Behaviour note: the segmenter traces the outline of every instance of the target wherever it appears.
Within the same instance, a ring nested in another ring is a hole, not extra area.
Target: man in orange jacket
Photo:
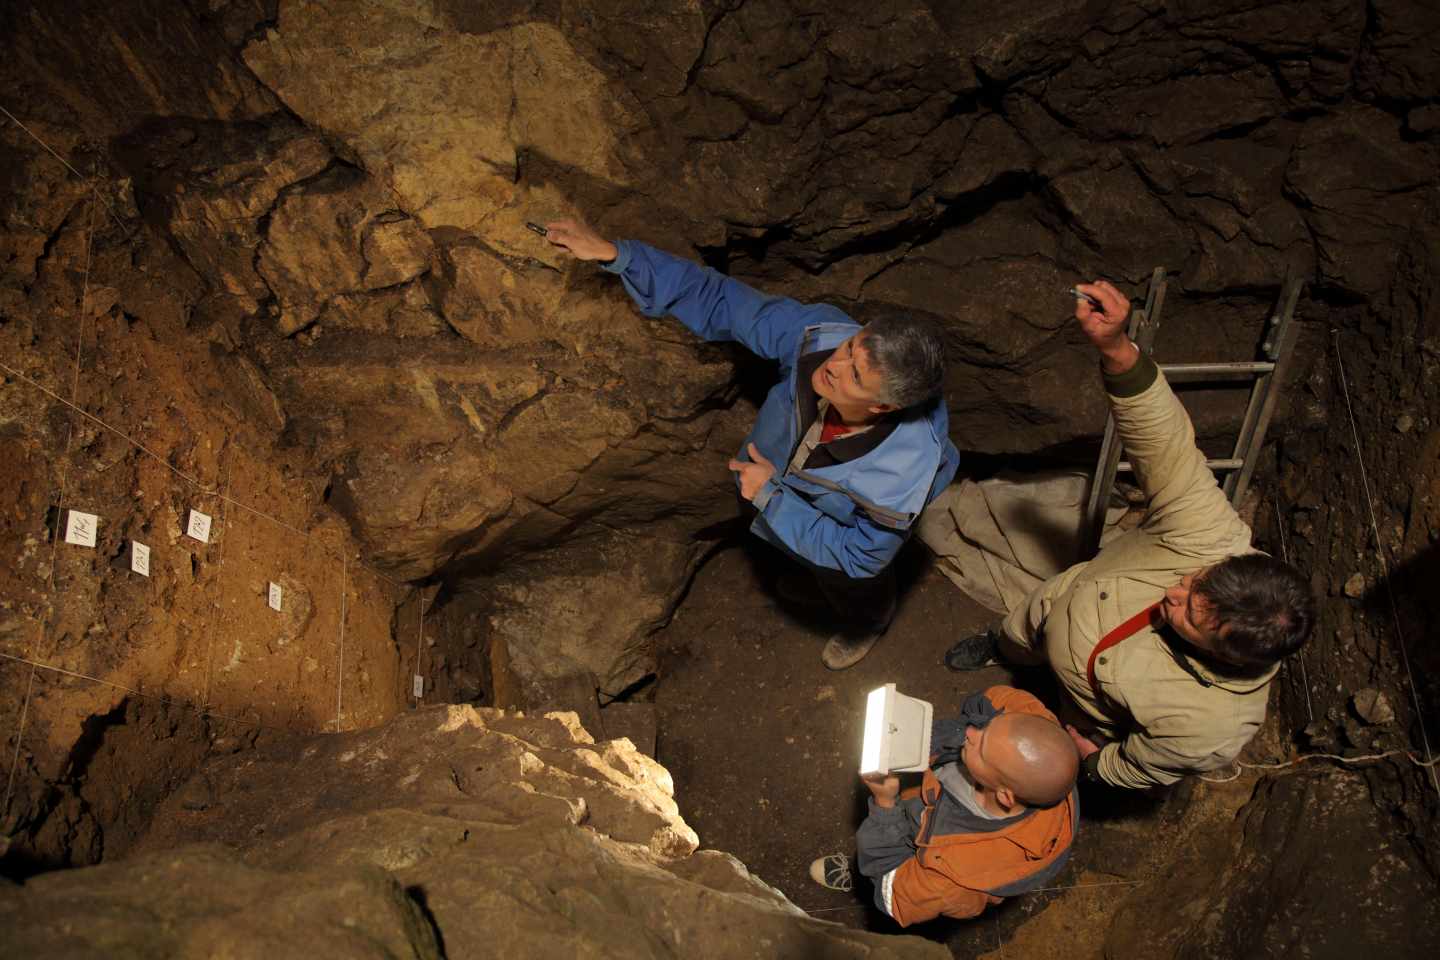
[[[961,919],[976,916],[988,905],[1048,883],[1066,864],[1078,824],[1078,797],[1074,788],[1079,759],[1070,737],[1034,696],[1008,686],[994,686],[963,701],[960,719],[936,721],[931,743],[934,755],[920,787],[901,793],[895,775],[864,780],[872,793],[869,815],[857,832],[858,869],[874,881],[876,905],[903,926],[944,915]]]

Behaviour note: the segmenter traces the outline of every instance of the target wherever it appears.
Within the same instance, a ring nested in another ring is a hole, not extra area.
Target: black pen
[[[532,222],[527,221],[525,224],[526,228],[542,237],[548,237],[548,229],[542,225]]]
[[[1076,287],[1071,287],[1068,292],[1078,299],[1083,300],[1089,304],[1094,308],[1103,312],[1103,307],[1100,301],[1096,298],[1090,295],[1080,291]]]

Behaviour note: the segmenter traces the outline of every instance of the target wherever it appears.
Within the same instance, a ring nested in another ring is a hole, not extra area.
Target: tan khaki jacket
[[[1098,699],[1087,681],[1086,666],[1092,650],[1111,629],[1160,598],[1184,576],[1236,555],[1250,553],[1251,531],[1230,505],[1196,445],[1192,422],[1157,367],[1146,357],[1133,370],[1106,381],[1120,437],[1147,498],[1148,513],[1141,526],[1109,542],[1093,560],[1075,565],[1044,583],[1007,617],[1003,627],[1009,639],[1047,661],[1075,704],[1112,743],[1103,748],[1097,770],[1104,780],[1120,787],[1139,788],[1173,783],[1188,773],[1217,769],[1231,762],[1262,724],[1275,667],[1258,676],[1240,679],[1218,675],[1166,642],[1148,626],[1096,658],[1096,677],[1104,693]]]

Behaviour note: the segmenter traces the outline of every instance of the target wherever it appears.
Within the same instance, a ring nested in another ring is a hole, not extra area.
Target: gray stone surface
[[[569,712],[541,717],[459,706],[424,709],[362,733],[261,742],[254,751],[214,759],[163,804],[130,860],[51,876],[0,898],[0,921],[14,941],[46,954],[86,956],[103,947],[117,955],[202,957],[232,949],[234,956],[437,956],[488,956],[943,957],[944,948],[918,938],[876,935],[812,919],[730,857],[698,848],[698,839],[675,808],[668,771],[623,740],[595,743]]]
[[[1428,868],[1407,843],[1397,843],[1387,814],[1377,807],[1364,777],[1348,770],[1303,770],[1262,781],[1230,831],[1197,844],[1191,858],[1136,890],[1120,910],[1105,944],[1106,955],[1137,958],[1290,957],[1302,954],[1320,960],[1340,960],[1362,954],[1415,958],[1433,955],[1440,946],[1440,912]]]

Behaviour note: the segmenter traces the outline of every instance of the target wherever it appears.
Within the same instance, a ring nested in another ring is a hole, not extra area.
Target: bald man
[[[978,916],[986,906],[1049,883],[1066,864],[1078,825],[1078,797],[1074,789],[1079,759],[1071,738],[1034,696],[1008,686],[994,686],[963,701],[959,719],[935,721],[932,737],[932,760],[920,787],[900,793],[897,776],[863,780],[871,792],[869,815],[857,832],[858,869],[875,882],[875,904],[903,927],[942,915],[962,919]],[[827,882],[831,857],[811,867],[821,885],[847,890],[849,885]]]

